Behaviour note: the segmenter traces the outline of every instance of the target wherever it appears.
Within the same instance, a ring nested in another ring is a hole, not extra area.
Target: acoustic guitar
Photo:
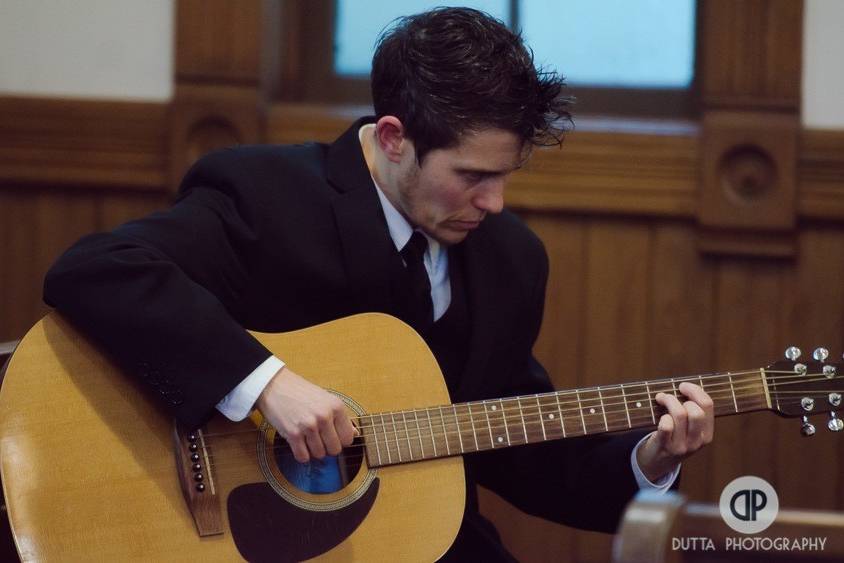
[[[287,443],[257,415],[235,424],[218,415],[202,428],[181,428],[157,407],[157,403],[55,312],[33,326],[11,358],[0,395],[0,467],[11,526],[22,561],[300,561],[435,561],[449,548],[459,529],[464,508],[465,486],[461,454],[584,435],[655,426],[663,410],[652,398],[659,392],[675,393],[682,380],[699,384],[714,398],[716,416],[770,409],[784,416],[803,416],[804,434],[815,432],[806,415],[830,411],[829,428],[838,431],[844,425],[834,412],[841,403],[841,365],[826,362],[826,351],[816,350],[814,360],[800,362],[798,349],[790,348],[784,361],[754,370],[619,384],[451,405],[437,362],[420,337],[402,321],[380,314],[359,315],[291,333],[254,335],[300,373],[342,397],[362,435],[339,456],[318,464],[302,465],[293,461]]]

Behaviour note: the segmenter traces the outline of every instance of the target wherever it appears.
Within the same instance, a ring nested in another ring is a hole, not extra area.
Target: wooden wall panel
[[[507,201],[545,241],[551,269],[543,328],[535,350],[558,388],[761,366],[781,356],[784,347],[794,342],[808,354],[815,345],[826,344],[836,355],[844,350],[844,261],[844,178],[843,135],[833,132],[801,132],[798,174],[798,252],[792,261],[703,256],[697,250],[696,187],[698,129],[682,126],[674,130],[613,132],[594,123],[592,129],[573,134],[562,151],[548,151],[515,179]],[[18,338],[44,310],[40,302],[42,275],[57,254],[81,234],[108,228],[166,205],[168,198],[166,140],[130,117],[140,141],[122,140],[112,153],[100,142],[71,131],[80,121],[74,116],[55,139],[57,170],[40,164],[0,170],[0,339]],[[784,506],[844,508],[844,481],[839,475],[844,457],[840,437],[826,431],[824,419],[817,421],[818,436],[802,439],[797,421],[761,414],[717,421],[716,444],[685,463],[681,489],[695,499],[714,502],[726,481],[745,473],[768,476],[780,491]],[[556,561],[563,555],[577,561],[604,561],[610,553],[610,537],[573,530],[526,516],[488,492],[481,494],[482,507],[498,525],[506,542],[523,562]],[[313,138],[331,139],[351,120],[352,112],[340,109],[328,115],[313,107],[277,107],[272,109],[267,133],[270,140],[287,142]],[[0,141],[0,164],[13,162],[10,154],[39,158],[39,119],[28,134],[24,125],[12,137]],[[50,125],[60,131],[60,113],[51,105]],[[133,161],[148,171],[139,175]]]
[[[36,186],[14,187],[0,186],[0,261],[2,274],[0,278],[0,341],[19,339],[48,309],[42,302],[43,278],[50,266],[61,253],[78,238],[93,232],[111,228],[130,219],[140,217],[164,206],[168,198],[164,193],[144,193],[131,190],[122,194],[110,189],[105,194],[102,189],[88,190],[73,188],[48,188]]]

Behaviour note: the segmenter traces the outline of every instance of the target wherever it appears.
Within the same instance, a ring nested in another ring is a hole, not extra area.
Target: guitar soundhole
[[[321,460],[313,459],[307,463],[297,462],[287,441],[276,434],[273,445],[274,458],[279,469],[286,479],[299,490],[314,494],[329,494],[343,489],[357,476],[362,464],[364,452],[364,446],[361,438],[356,438],[352,445],[346,448],[337,456],[327,456]]]

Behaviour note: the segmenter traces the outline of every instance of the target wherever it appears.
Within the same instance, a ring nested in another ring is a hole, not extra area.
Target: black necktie
[[[430,281],[424,263],[424,256],[428,243],[424,235],[420,231],[415,231],[400,253],[406,265],[409,281],[409,298],[405,320],[419,332],[424,333],[433,323],[433,308]]]

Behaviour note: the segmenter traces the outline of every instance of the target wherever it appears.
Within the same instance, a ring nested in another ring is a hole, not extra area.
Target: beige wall
[[[168,100],[172,94],[173,24],[173,0],[0,0],[0,95],[14,95],[119,99]]]
[[[806,0],[805,7],[803,69],[803,96],[802,119],[806,127],[844,129],[844,63],[841,58],[844,53],[844,2],[837,0]]]
[[[173,23],[173,0],[0,0],[0,93],[100,98],[166,100],[172,95]],[[844,129],[844,76],[841,59],[844,48],[844,2],[837,0],[806,0],[804,45],[803,121],[807,127]]]

